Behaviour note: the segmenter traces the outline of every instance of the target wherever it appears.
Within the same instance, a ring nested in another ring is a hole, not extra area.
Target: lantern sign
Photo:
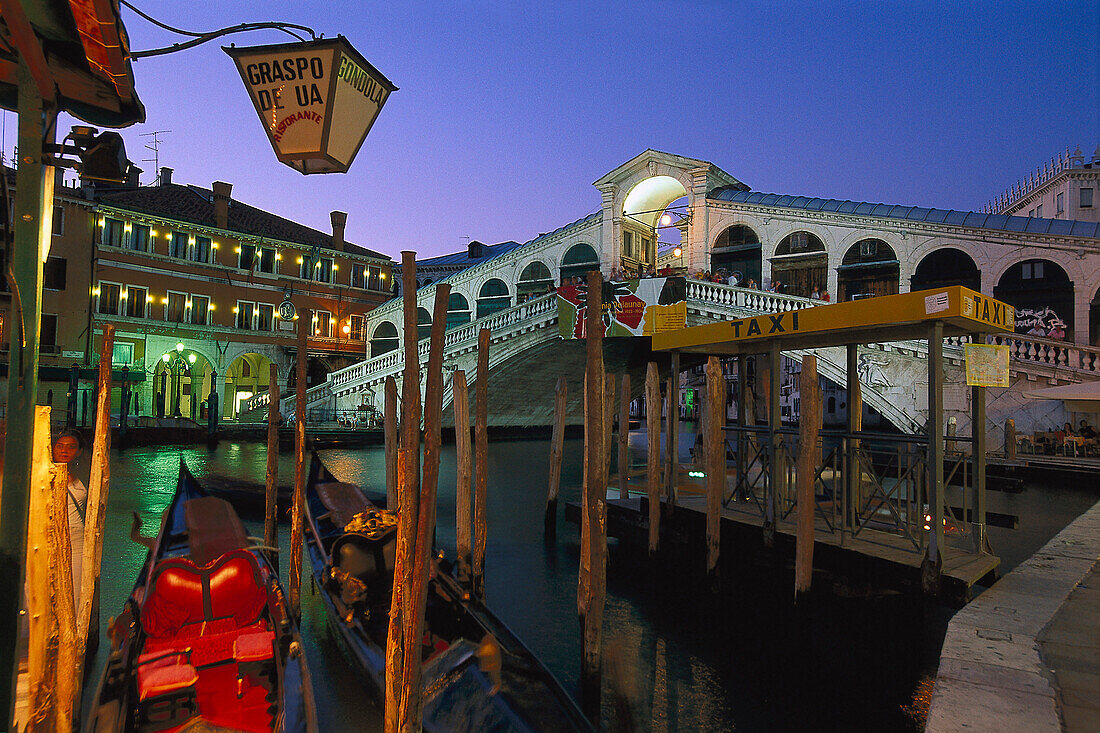
[[[279,160],[304,174],[346,172],[388,97],[397,88],[358,53],[343,36],[330,39],[252,47],[222,47],[234,60]]]

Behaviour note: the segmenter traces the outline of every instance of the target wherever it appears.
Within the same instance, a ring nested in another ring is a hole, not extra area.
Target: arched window
[[[522,302],[530,297],[534,297],[548,292],[548,288],[553,284],[553,277],[549,269],[543,262],[536,260],[526,265],[522,271],[517,284],[517,303]]]
[[[493,278],[484,283],[481,288],[477,300],[477,307],[476,318],[481,318],[497,311],[505,309],[511,306],[511,297],[506,284],[501,279]]]
[[[855,243],[847,250],[838,269],[838,288],[837,301],[843,301],[899,293],[900,265],[892,248],[885,242],[879,239],[869,238]]]
[[[772,281],[782,283],[781,290],[786,293],[803,296],[810,296],[814,290],[822,291],[827,287],[827,257],[824,244],[816,235],[805,231],[796,231],[784,238],[777,247],[772,262]]]
[[[579,276],[583,278],[590,270],[600,270],[599,256],[589,244],[580,243],[573,246],[567,251],[562,259],[559,271],[561,280]]]
[[[711,272],[718,273],[723,271],[728,275],[740,273],[738,280],[742,286],[751,280],[759,284],[761,280],[761,243],[755,231],[746,225],[737,224],[728,227],[719,234],[711,250]]]
[[[417,307],[417,336],[418,340],[426,338],[430,336],[432,321],[431,315],[427,309],[422,307]]]
[[[446,329],[448,331],[466,324],[470,322],[471,318],[470,307],[466,298],[461,293],[453,292],[449,295]]]
[[[396,327],[391,323],[387,321],[383,321],[375,330],[370,342],[370,356],[374,357],[397,349],[399,345],[398,332]]]

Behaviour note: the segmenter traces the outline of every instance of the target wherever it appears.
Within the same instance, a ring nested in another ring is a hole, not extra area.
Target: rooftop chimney
[[[160,186],[172,185],[172,177],[173,169],[170,167],[160,167]]]
[[[232,188],[232,185],[224,182],[214,182],[212,185],[214,209],[215,209],[215,224],[218,229],[228,229],[228,211]]]
[[[339,211],[332,211],[330,215],[332,227],[332,232],[333,248],[338,251],[344,251],[345,247],[344,235],[347,216],[347,213]]]

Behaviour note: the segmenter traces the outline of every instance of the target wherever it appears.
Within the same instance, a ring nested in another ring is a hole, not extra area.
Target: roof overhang
[[[26,61],[39,93],[47,104],[91,124],[118,128],[145,121],[145,109],[136,94],[127,36],[119,15],[117,0],[0,0],[0,106],[14,111],[17,107],[19,56]]]
[[[1014,311],[1012,306],[961,286],[951,287],[865,299],[713,323],[652,335],[652,346],[655,351],[677,351],[691,353],[730,355],[767,352],[775,345],[781,350],[797,350],[841,345],[886,342],[928,338],[931,324],[942,322],[944,337],[1014,330]]]

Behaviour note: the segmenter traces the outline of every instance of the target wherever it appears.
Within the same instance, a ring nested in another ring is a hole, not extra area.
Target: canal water
[[[717,599],[700,593],[695,571],[681,566],[653,565],[612,541],[609,553],[608,596],[605,614],[605,667],[602,726],[608,729],[649,731],[920,730],[949,610],[901,594],[857,592],[842,587],[816,588],[809,613],[796,615],[791,606],[792,572],[746,557]],[[573,695],[577,693],[581,644],[575,608],[579,542],[577,528],[563,520],[563,503],[580,498],[582,441],[566,440],[556,542],[544,541],[543,520],[550,443],[540,440],[495,440],[489,445],[487,603],[543,661]],[[180,457],[199,476],[214,474],[262,484],[266,468],[266,447],[260,444],[223,442],[217,447],[139,447],[113,453],[102,576],[102,624],[122,606],[146,553],[129,539],[130,513],[138,511],[146,534],[154,534],[175,487]],[[327,628],[322,604],[313,591],[306,562],[302,630],[313,678],[321,731],[380,730],[381,707],[345,662]],[[1020,514],[1020,530],[989,529],[991,542],[1004,560],[1005,571],[1024,560],[1097,499],[1091,486],[1033,486],[1018,494],[990,493],[990,510]],[[380,446],[322,451],[325,462],[338,477],[384,494],[383,454]],[[452,556],[455,542],[454,445],[444,446],[439,483],[438,542]],[[644,463],[645,433],[631,434],[632,463]],[[293,482],[292,455],[280,455],[280,484]],[[244,516],[253,534],[262,535],[262,516]],[[690,446],[695,426],[684,422],[681,446]],[[283,524],[280,546],[289,548],[289,528]],[[101,646],[92,680],[97,679],[105,652]]]

